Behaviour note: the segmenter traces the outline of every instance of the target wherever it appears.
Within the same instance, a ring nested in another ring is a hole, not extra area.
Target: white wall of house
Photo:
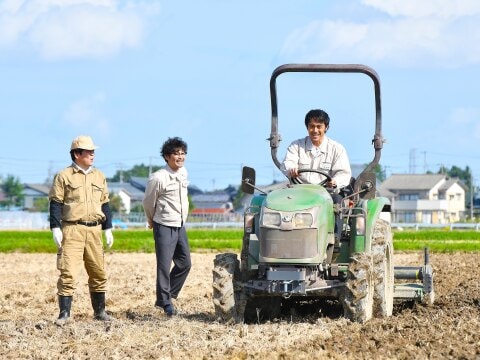
[[[125,191],[121,190],[118,192],[118,196],[121,198],[123,205],[126,214],[129,214],[131,210],[131,200],[130,195],[128,195]]]
[[[392,199],[392,205],[393,221],[398,222],[413,222],[431,224],[442,224],[461,221],[464,217],[465,211],[465,189],[457,182],[451,182],[446,190],[445,187],[447,178],[441,180],[429,190],[415,189],[398,189],[400,190],[390,189],[396,194],[395,199]]]
[[[450,221],[453,222],[460,221],[463,216],[465,212],[465,192],[463,188],[459,184],[455,183],[446,191],[446,197],[449,205],[448,212],[450,217]]]
[[[428,191],[428,199],[430,200],[434,200],[439,199],[439,191],[440,187],[444,184],[446,180],[444,179],[440,181]]]
[[[439,190],[446,181],[442,180],[429,191],[421,191],[407,190],[399,191],[396,198],[392,203],[393,218],[395,222],[412,222],[434,224],[439,224],[462,221],[465,210],[465,190],[457,183],[453,183],[446,191],[439,195]]]

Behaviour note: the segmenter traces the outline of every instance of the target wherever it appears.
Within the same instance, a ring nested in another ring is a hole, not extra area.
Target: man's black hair
[[[329,120],[330,122],[329,116],[326,112],[320,109],[313,109],[308,112],[305,117],[305,125],[308,129],[308,125],[310,121],[310,120],[314,119],[314,120],[319,122],[323,122],[328,129],[329,125]]]
[[[70,155],[73,162],[75,162],[76,158],[75,160],[75,155],[73,154],[76,154],[81,155],[84,150],[85,149],[76,148],[78,149],[73,149],[70,151]]]
[[[167,161],[165,157],[174,153],[179,149],[183,150],[183,152],[187,153],[187,144],[179,137],[175,137],[171,138],[168,138],[164,143],[161,150],[161,156]]]

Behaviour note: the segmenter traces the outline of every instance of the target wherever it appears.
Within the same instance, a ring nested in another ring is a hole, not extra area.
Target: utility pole
[[[473,191],[474,193],[473,178],[472,173],[470,171],[470,218],[473,222]]]
[[[124,167],[123,163],[118,163],[116,164],[118,168],[119,178],[119,182],[122,183],[123,183],[123,165]]]

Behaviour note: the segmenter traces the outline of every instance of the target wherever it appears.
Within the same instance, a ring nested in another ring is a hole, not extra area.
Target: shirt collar
[[[170,168],[168,164],[167,165],[166,163],[165,168],[172,178],[183,178],[185,174],[185,170],[184,167],[179,168],[177,171],[174,171],[174,170]]]
[[[327,149],[327,144],[329,140],[329,138],[325,135],[323,140],[319,147],[318,148],[321,153],[326,153]],[[314,149],[314,146],[309,136],[308,136],[304,139],[306,139],[305,143],[305,147],[306,151],[310,151],[311,153]]]
[[[72,167],[78,171],[83,172],[81,173],[87,174],[93,171],[93,167],[91,166],[87,169],[86,170],[82,169],[79,165],[74,162],[72,162]]]

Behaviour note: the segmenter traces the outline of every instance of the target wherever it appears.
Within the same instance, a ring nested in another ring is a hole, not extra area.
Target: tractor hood
[[[329,193],[322,186],[310,184],[300,184],[298,185],[289,185],[289,187],[276,190],[269,193],[266,198],[264,204],[268,209],[283,211],[296,211],[308,209],[327,203],[332,204],[332,199]]]

